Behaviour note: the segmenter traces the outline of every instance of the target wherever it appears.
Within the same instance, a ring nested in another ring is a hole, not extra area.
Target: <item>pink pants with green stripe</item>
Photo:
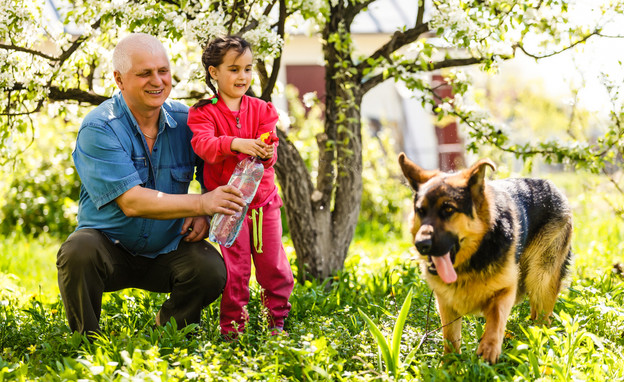
[[[278,193],[270,202],[262,207],[249,210],[241,229],[239,236],[230,248],[221,247],[221,251],[224,258],[227,271],[227,279],[221,302],[220,326],[223,334],[234,332],[242,332],[249,317],[245,308],[249,301],[250,296],[249,287],[252,259],[256,270],[256,279],[263,290],[263,302],[269,313],[269,328],[283,328],[284,321],[292,307],[288,301],[294,286],[293,274],[282,243],[282,232],[280,208],[283,203]]]

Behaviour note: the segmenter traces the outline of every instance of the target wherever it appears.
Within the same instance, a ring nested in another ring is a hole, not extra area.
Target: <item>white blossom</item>
[[[316,92],[316,91],[312,92],[309,92],[304,94],[302,98],[304,105],[309,108],[313,106],[318,102],[318,98]]]
[[[204,12],[196,18],[187,23],[185,30],[185,36],[187,40],[196,42],[202,44],[217,36],[221,36],[227,34],[225,16],[219,12]]]

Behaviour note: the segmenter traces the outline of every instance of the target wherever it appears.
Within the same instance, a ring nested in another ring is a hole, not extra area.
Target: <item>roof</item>
[[[418,0],[377,0],[370,4],[365,12],[358,14],[355,18],[351,28],[351,33],[364,34],[387,33],[392,33],[406,26],[411,27],[415,25],[418,7]]]
[[[67,24],[63,24],[64,14],[67,10],[64,10],[59,7],[58,1],[54,0],[45,0],[45,4],[43,10],[44,17],[49,26],[53,28],[62,28],[64,32],[72,35],[77,36],[82,35],[83,31],[76,26],[76,25],[72,23]]]

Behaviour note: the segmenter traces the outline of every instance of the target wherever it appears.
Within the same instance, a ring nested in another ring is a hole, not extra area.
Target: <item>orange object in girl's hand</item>
[[[268,131],[270,132],[266,132],[261,135],[260,138],[263,142],[270,145],[274,143],[279,141],[278,137],[276,135],[273,131]]]

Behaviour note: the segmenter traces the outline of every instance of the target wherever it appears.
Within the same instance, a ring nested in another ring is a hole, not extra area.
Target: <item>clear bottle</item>
[[[247,157],[238,163],[228,183],[239,189],[243,194],[243,198],[246,203],[245,207],[239,212],[233,215],[226,215],[219,213],[215,214],[211,220],[209,236],[210,240],[226,247],[230,247],[236,239],[240,231],[249,206],[254,197],[264,173],[264,167],[259,158],[255,157]]]

